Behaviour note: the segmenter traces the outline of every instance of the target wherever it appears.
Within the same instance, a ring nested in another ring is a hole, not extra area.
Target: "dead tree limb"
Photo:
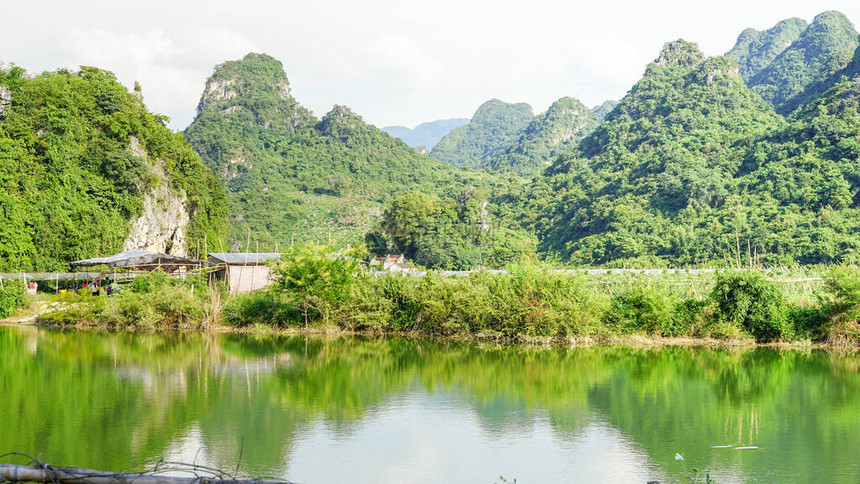
[[[243,480],[228,478],[199,476],[193,477],[179,477],[141,473],[113,473],[79,468],[55,467],[48,465],[20,465],[0,464],[0,482],[5,481],[17,483],[74,484],[293,484],[285,481]],[[184,469],[184,473],[193,472],[192,469]],[[159,469],[163,472],[167,469]]]

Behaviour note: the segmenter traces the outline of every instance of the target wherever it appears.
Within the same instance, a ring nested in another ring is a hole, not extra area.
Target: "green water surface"
[[[158,458],[209,465],[249,475],[285,479],[303,483],[344,482],[499,482],[499,474],[519,484],[538,482],[687,482],[705,467],[716,482],[860,482],[860,356],[809,350],[602,347],[570,349],[525,348],[402,339],[322,338],[227,335],[63,332],[32,328],[0,327],[0,452],[26,452],[48,463],[114,470]],[[2,462],[21,462],[7,456]]]

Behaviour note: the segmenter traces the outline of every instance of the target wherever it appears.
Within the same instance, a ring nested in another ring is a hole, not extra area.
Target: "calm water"
[[[158,457],[235,469],[240,452],[242,472],[304,483],[355,482],[498,482],[500,474],[520,484],[555,482],[686,482],[696,468],[707,467],[718,482],[860,482],[860,357],[812,351],[600,348],[564,350],[510,348],[396,339],[381,340],[55,332],[37,329],[0,327],[0,452],[27,452],[49,463],[115,470]],[[757,446],[748,450],[714,446]]]

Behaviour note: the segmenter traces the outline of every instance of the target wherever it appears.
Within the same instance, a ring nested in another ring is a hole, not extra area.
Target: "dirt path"
[[[6,324],[10,325],[19,324],[31,324],[35,323],[38,317],[47,313],[68,308],[73,305],[63,302],[54,302],[41,300],[35,302],[31,307],[24,309],[19,313],[6,318],[0,319],[0,324]]]

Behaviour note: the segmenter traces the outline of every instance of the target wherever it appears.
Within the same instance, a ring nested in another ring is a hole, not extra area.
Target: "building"
[[[266,264],[277,261],[281,257],[282,253],[209,253],[209,265],[221,267],[216,272],[216,276],[225,281],[229,288],[230,293],[242,293],[249,292],[266,287],[272,283],[270,267]]]
[[[389,254],[384,257],[376,257],[371,260],[369,264],[370,267],[378,270],[394,272],[410,272],[416,270],[415,266],[407,262],[406,261],[404,255]]]

